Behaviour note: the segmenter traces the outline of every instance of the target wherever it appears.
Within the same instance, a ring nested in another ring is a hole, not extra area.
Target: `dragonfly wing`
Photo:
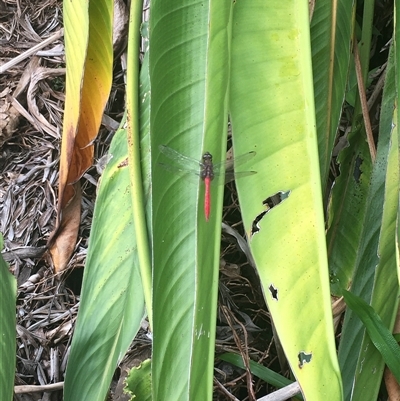
[[[171,164],[157,163],[164,169],[173,172],[177,172],[185,175],[190,173],[193,175],[199,176],[202,168],[203,168],[203,164],[197,160],[184,155],[169,147],[164,145],[159,145],[159,151],[171,160]],[[253,158],[256,154],[256,152],[252,151],[229,160],[219,163],[213,164],[213,171],[215,175],[219,175],[223,166],[225,169],[225,182],[229,182],[236,179],[255,174],[255,171],[235,172],[233,168],[238,166]]]
[[[188,174],[193,175],[200,176],[200,173],[198,169],[194,170],[195,169],[189,169],[181,167],[179,165],[159,163],[157,165],[161,167],[162,169],[175,173],[180,173],[180,175],[184,175]]]
[[[201,163],[197,160],[184,155],[169,147],[164,145],[160,145],[158,150],[167,157],[172,160],[173,164],[174,164],[179,168],[174,170],[178,172],[180,168],[183,171],[195,171],[198,173],[201,166]]]
[[[253,175],[257,173],[256,171],[248,171],[240,172],[228,171],[225,176],[225,183],[228,183],[234,180]]]
[[[225,169],[226,173],[233,172],[233,169],[250,160],[256,155],[256,152],[252,151],[239,156],[232,159],[226,160],[226,161],[214,164],[214,172],[215,174],[219,174],[223,166],[225,166]],[[256,172],[251,172],[252,174]]]

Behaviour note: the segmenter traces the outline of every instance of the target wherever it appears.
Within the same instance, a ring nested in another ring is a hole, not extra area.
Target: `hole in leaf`
[[[299,364],[299,368],[301,368],[303,367],[305,363],[310,363],[312,358],[312,353],[307,353],[303,351],[300,351],[298,355]]]
[[[275,285],[271,284],[268,288],[270,292],[273,299],[277,301],[278,301],[278,289],[273,286]]]
[[[281,202],[289,197],[291,191],[279,191],[274,195],[267,198],[263,201],[263,205],[268,207],[267,212],[269,211],[273,208],[281,203]]]
[[[255,219],[252,224],[251,235],[252,236],[260,231],[260,228],[258,224],[265,215],[267,212],[268,211],[264,211],[258,215]]]
[[[252,224],[251,235],[252,236],[260,231],[260,227],[258,223],[263,219],[266,214],[283,201],[289,197],[291,191],[287,191],[280,191],[273,195],[265,199],[262,203],[266,210],[257,215]]]

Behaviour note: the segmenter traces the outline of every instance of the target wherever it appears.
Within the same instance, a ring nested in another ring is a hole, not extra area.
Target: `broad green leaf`
[[[331,195],[329,211],[330,222],[327,237],[327,245],[329,261],[329,266],[332,294],[341,295],[341,290],[349,287],[353,273],[360,245],[362,241],[361,235],[366,217],[367,200],[372,170],[372,162],[365,136],[361,129],[356,129],[348,135],[348,144],[340,153],[337,159],[339,166],[340,174],[336,179]]]
[[[81,302],[66,373],[65,388],[65,401],[74,401],[79,399],[87,401],[103,400],[107,392],[118,360],[122,358],[140,326],[144,313],[144,303],[141,279],[138,266],[135,237],[132,222],[132,211],[130,207],[129,170],[126,164],[127,152],[126,131],[120,128],[113,139],[109,153],[111,158],[102,176],[95,208],[81,295]]]
[[[343,295],[347,305],[354,311],[364,324],[370,339],[383,358],[386,364],[400,384],[400,348],[390,331],[389,331],[373,308],[360,298],[354,295],[350,292],[344,290]],[[370,375],[376,372],[371,370],[369,372]],[[365,358],[364,362],[368,362],[369,358]],[[362,367],[362,369],[369,370],[366,368]]]
[[[0,399],[6,401],[11,401],[13,397],[14,382],[16,359],[16,317],[15,313],[16,303],[16,281],[14,276],[8,271],[8,266],[0,253],[0,353],[1,357],[0,372]],[[0,252],[3,248],[3,238],[0,233]]]
[[[139,329],[139,325],[144,315],[144,308],[143,279],[140,273],[135,231],[132,224],[134,217],[131,207],[131,192],[129,176],[128,149],[127,135],[125,129],[119,129],[115,135],[110,148],[110,161],[102,177],[96,204],[82,295],[82,301],[74,340],[78,337],[71,354],[75,365],[69,377],[73,383],[74,389],[69,389],[72,400],[75,394],[75,385],[79,390],[79,385],[85,386],[86,396],[94,400],[103,399],[116,366],[117,360],[121,359]],[[148,68],[148,52],[144,58],[140,78],[140,90],[138,84],[137,65],[135,65],[137,57],[132,57],[133,52],[137,52],[136,40],[131,40],[128,49],[128,68],[133,67],[127,78],[127,106],[130,118],[135,115],[139,123],[141,146],[143,150],[141,177],[140,184],[146,194],[146,209],[149,214],[151,204],[150,191],[149,156],[145,149],[149,149],[149,116],[150,98]],[[87,390],[87,382],[83,375],[80,377],[74,376],[75,370],[86,369],[97,383],[93,388]],[[139,31],[138,19],[134,13],[141,15],[141,6],[137,10],[132,6],[131,32],[135,29]],[[140,101],[140,120],[138,104],[132,105],[132,99],[139,93]],[[132,126],[124,119],[120,126]],[[97,359],[93,361],[92,353],[96,351]],[[98,293],[90,289],[95,287],[99,289]],[[111,322],[107,314],[114,318]],[[87,366],[88,356],[91,363]],[[109,296],[114,292],[116,296]],[[109,335],[108,341],[104,340]]]
[[[317,1],[311,23],[311,37],[313,70],[317,129],[322,186],[324,189],[327,180],[333,147],[337,132],[345,93],[350,59],[350,50],[354,1],[341,0],[336,2],[322,1]]]
[[[376,269],[371,305],[378,313],[385,326],[392,330],[399,303],[399,288],[396,279],[396,246],[394,240],[396,230],[397,208],[399,197],[399,174],[397,128],[392,131],[388,162],[385,190],[385,197],[378,253],[380,257],[379,263]],[[383,374],[384,366],[384,360],[394,374],[393,367],[386,359],[385,355],[381,354],[372,346],[371,341],[378,347],[372,333],[367,326],[369,336],[365,335],[361,347],[360,357],[356,371],[356,385],[353,392],[353,400],[363,400],[379,391],[380,383],[379,376]],[[399,374],[400,360],[399,355],[397,353],[397,371]],[[371,381],[371,372],[376,379]],[[398,373],[396,378],[400,377]]]
[[[394,124],[393,114],[395,97],[393,56],[389,60],[385,86],[382,102],[377,158],[374,164],[364,215],[352,280],[351,292],[373,306],[385,325],[391,330],[398,303],[398,285],[396,277],[395,243],[394,239],[397,215],[399,174],[398,170],[398,156],[397,131]],[[347,309],[344,321],[339,348],[339,358],[342,374],[346,399],[357,400],[363,400],[367,397],[375,400],[380,386],[384,366],[382,358],[374,348],[366,334],[365,329],[359,319],[354,318],[354,312]]]
[[[227,128],[227,102],[229,71],[229,55],[231,2],[209,1],[156,1],[151,2],[150,25],[151,134],[152,138],[153,239],[153,309],[153,351],[152,366],[153,400],[211,400],[212,393],[215,333],[223,186],[215,185],[211,191],[212,203],[210,221],[206,222],[203,209],[204,190],[202,181],[195,177],[193,181],[187,180],[188,175],[166,171],[158,164],[172,162],[159,152],[159,145],[165,145],[195,160],[200,160],[203,153],[208,150],[217,162],[225,158]],[[216,184],[223,182],[223,176],[214,178]]]
[[[382,219],[378,249],[379,263],[375,269],[375,273],[371,305],[378,314],[386,326],[392,330],[399,303],[399,288],[396,281],[396,259],[395,254],[396,248],[394,239],[396,230],[397,210],[399,198],[399,168],[397,126],[393,124],[393,128],[389,145]],[[354,400],[363,400],[378,392],[380,385],[379,377],[383,375],[384,361],[392,370],[394,365],[389,365],[376,342],[372,332],[368,331],[375,329],[367,327],[368,337],[365,333],[356,370],[355,384],[352,395]],[[386,111],[388,96],[384,96],[382,114]],[[372,346],[371,341],[376,345],[380,352]],[[396,113],[392,121],[396,121]],[[400,364],[396,364],[399,370]],[[371,380],[371,374],[375,379]]]
[[[300,385],[305,399],[316,400],[342,400],[341,379],[337,361],[333,331],[326,249],[320,174],[317,144],[311,62],[308,11],[307,2],[276,2],[254,1],[250,3],[238,2],[234,5],[230,107],[235,152],[258,151],[252,168],[258,173],[237,182],[240,203],[246,229],[269,309],[290,366]],[[281,203],[273,207],[273,198],[281,198]]]

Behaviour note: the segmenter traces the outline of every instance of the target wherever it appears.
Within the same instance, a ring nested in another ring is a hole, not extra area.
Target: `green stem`
[[[127,128],[128,154],[131,190],[133,217],[134,215],[134,225],[137,243],[137,250],[145,301],[150,327],[152,330],[152,295],[151,254],[146,221],[144,192],[141,165],[140,149],[139,110],[139,57],[140,27],[142,11],[142,2],[139,0],[134,0],[131,4],[128,44],[127,69]]]

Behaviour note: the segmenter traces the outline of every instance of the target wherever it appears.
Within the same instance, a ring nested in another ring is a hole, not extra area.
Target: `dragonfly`
[[[200,161],[184,155],[173,149],[165,145],[160,145],[158,150],[173,162],[172,165],[160,163],[162,167],[168,170],[194,174],[200,177],[200,178],[204,183],[205,188],[204,193],[204,212],[206,221],[209,221],[209,217],[211,212],[211,194],[210,189],[211,181],[216,177],[221,175],[225,170],[225,183],[229,182],[235,179],[251,175],[257,173],[254,171],[234,172],[233,168],[253,158],[256,154],[256,152],[252,151],[229,160],[217,163],[213,163],[213,157],[209,152],[205,152]]]

